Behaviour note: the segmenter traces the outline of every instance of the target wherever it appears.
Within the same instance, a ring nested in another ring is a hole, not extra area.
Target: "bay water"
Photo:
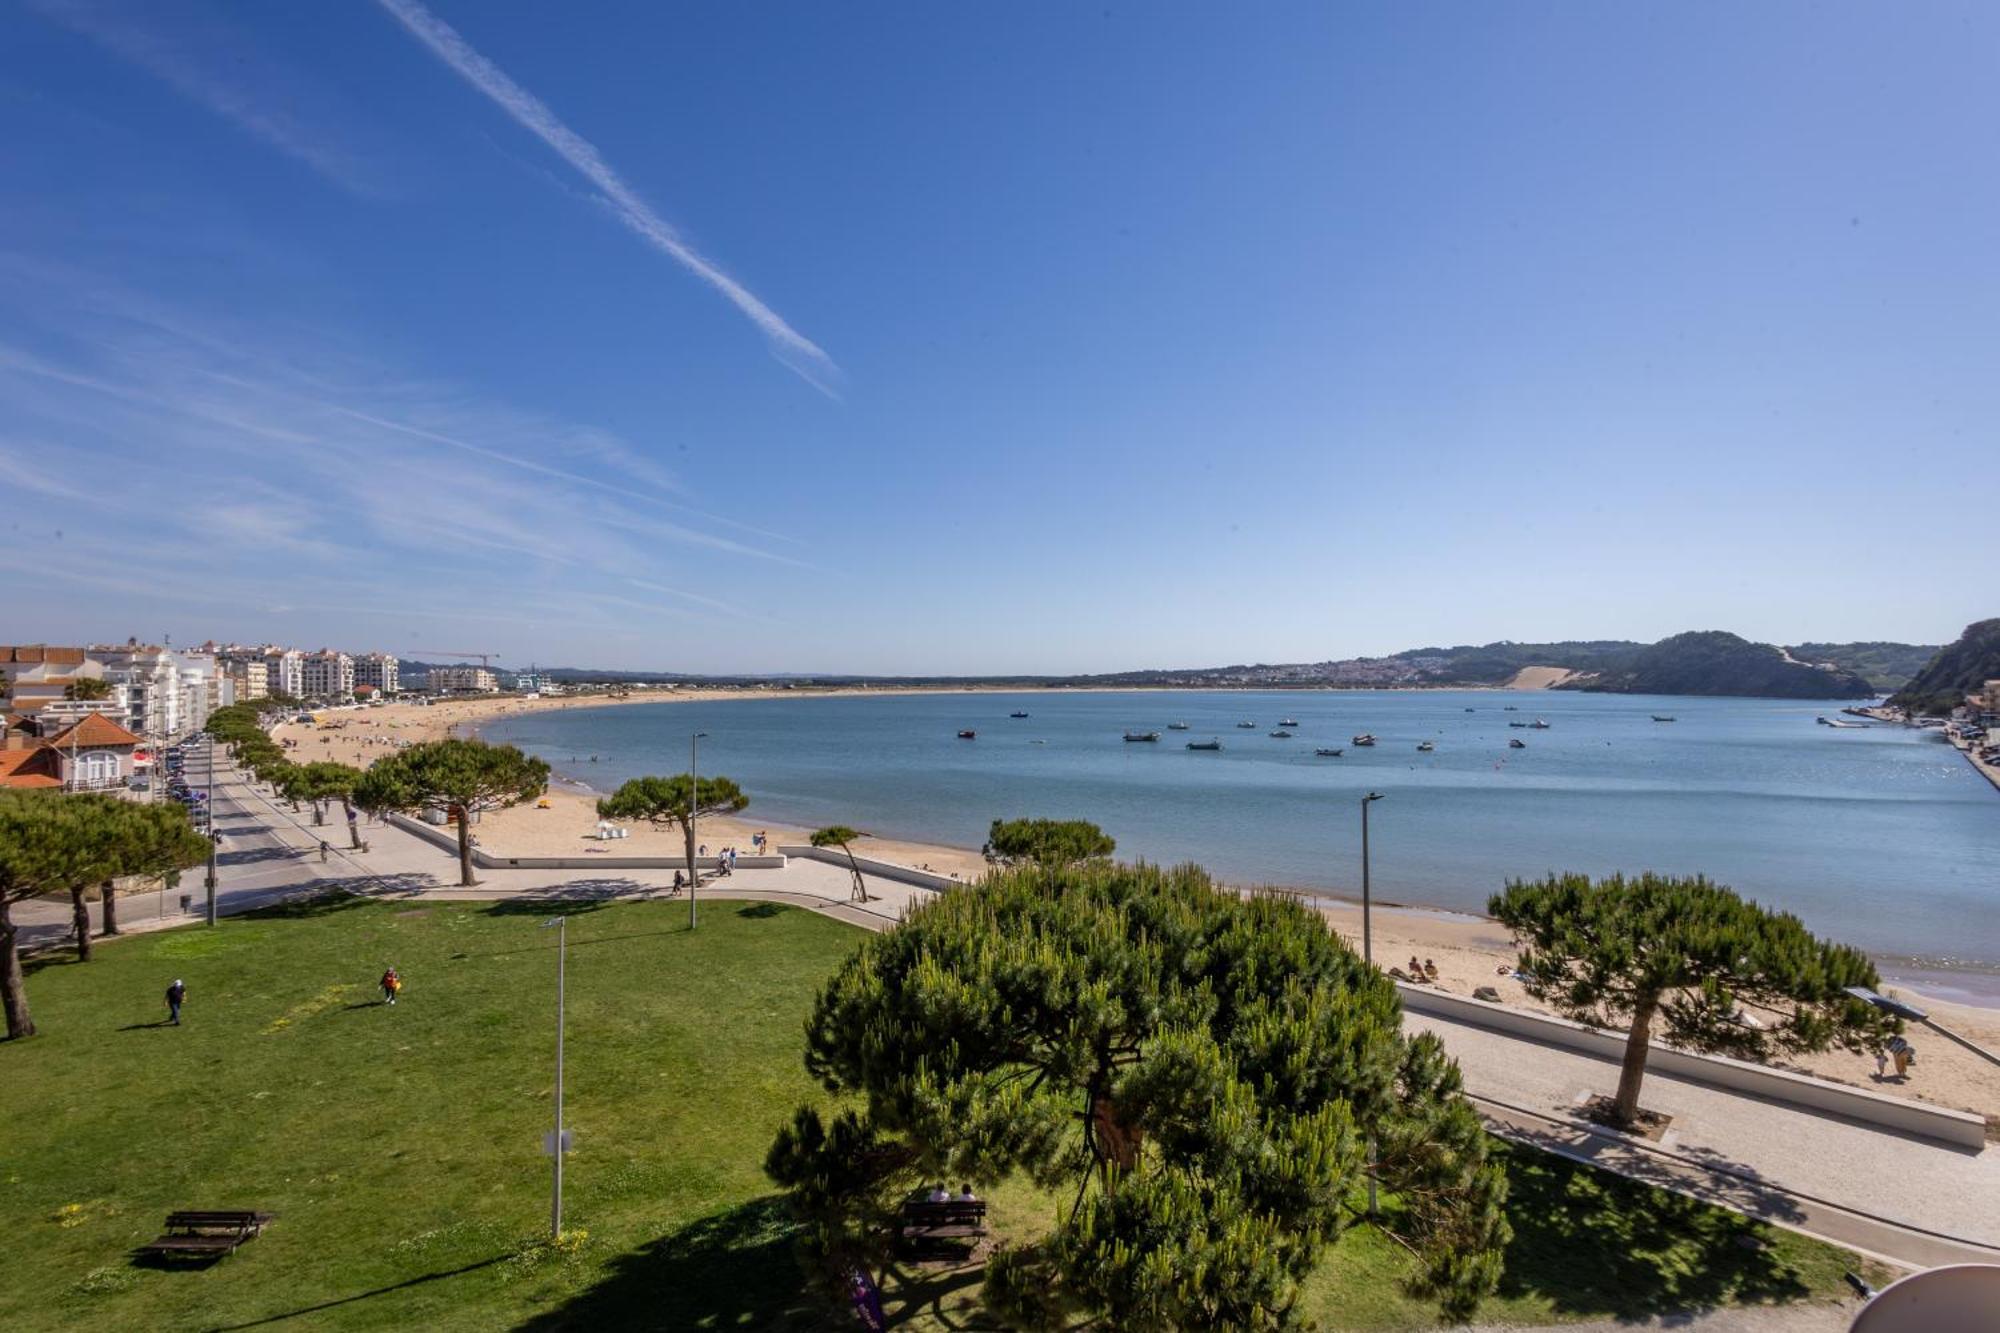
[[[700,769],[737,779],[752,798],[746,818],[808,828],[839,821],[884,836],[977,848],[993,818],[1035,816],[1089,818],[1116,837],[1121,857],[1198,862],[1230,883],[1278,885],[1353,897],[1360,885],[1360,797],[1381,792],[1371,812],[1372,888],[1378,900],[1475,912],[1509,879],[1553,871],[1702,873],[1876,955],[1892,978],[1990,1001],[2000,993],[2000,793],[1934,732],[1887,725],[1845,730],[1816,724],[1836,707],[1822,702],[1489,691],[1078,692],[1026,691],[682,701],[531,713],[490,724],[481,734],[548,759],[564,777],[605,793],[630,776],[686,771],[690,733],[702,731]],[[1125,742],[1124,732],[1160,732],[1158,742]],[[1378,737],[1372,749],[1351,743],[1362,732]],[[1184,748],[1214,739],[1220,752]]]

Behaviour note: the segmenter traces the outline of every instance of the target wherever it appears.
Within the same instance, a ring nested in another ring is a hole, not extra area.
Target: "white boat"
[[[1351,738],[1351,744],[1362,747],[1368,747],[1376,745],[1376,738],[1370,733],[1358,734]]]
[[[1551,725],[1545,720],[1537,718],[1529,725],[1533,729],[1549,729]]]
[[[1236,724],[1239,729],[1254,729],[1257,724],[1253,721],[1240,721]]]
[[[1297,727],[1300,724],[1294,719],[1286,718],[1280,720],[1279,726],[1287,728]]]
[[[1526,749],[1526,743],[1518,738],[1510,738],[1508,743],[1509,748],[1518,749]]]
[[[1267,733],[1272,738],[1287,739],[1292,738],[1293,733],[1287,730],[1281,728]]]
[[[1190,729],[1190,724],[1184,721],[1175,721],[1168,724],[1168,730],[1185,731]]]
[[[1416,747],[1418,751],[1427,753],[1435,750],[1435,743],[1427,740],[1419,743]]]

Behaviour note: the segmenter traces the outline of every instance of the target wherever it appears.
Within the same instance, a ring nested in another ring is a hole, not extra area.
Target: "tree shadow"
[[[600,878],[574,880],[523,895],[495,901],[484,908],[485,914],[497,916],[547,914],[551,908],[559,908],[569,914],[595,910],[623,898],[636,897],[650,892],[656,887],[627,878]]]
[[[173,1020],[171,1018],[148,1022],[134,1023],[119,1027],[116,1031],[123,1032],[150,1030],[174,1026]]]
[[[767,919],[783,915],[796,910],[788,905],[765,901],[760,901],[738,908],[735,914],[740,918],[759,919]]]
[[[556,1308],[536,1315],[516,1326],[518,1333],[551,1333],[561,1330],[740,1328],[773,1329],[825,1327],[828,1309],[808,1291],[791,1249],[797,1226],[781,1196],[774,1193],[697,1220],[611,1261],[605,1279]]]
[[[1507,1212],[1515,1233],[1506,1250],[1500,1295],[1510,1298],[1537,1296],[1562,1314],[1619,1318],[1795,1300],[1811,1294],[1798,1272],[1771,1249],[1764,1225],[1735,1212],[1529,1148],[1495,1144],[1495,1155],[1506,1167],[1510,1184]]]
[[[370,896],[338,887],[266,905],[233,915],[249,920],[295,920],[314,919],[363,907],[369,903]]]
[[[216,858],[218,866],[232,867],[286,860],[293,860],[305,854],[308,849],[295,849],[287,847],[265,847],[261,848],[230,849],[219,850]],[[231,836],[230,832],[225,832],[225,837]]]
[[[453,1269],[431,1273],[346,1297],[338,1298],[240,1323],[229,1325],[212,1326],[209,1333],[226,1333],[280,1323],[429,1283],[447,1279],[489,1267],[511,1256],[501,1254]]]
[[[983,1284],[985,1269],[984,1261],[936,1266],[897,1266],[891,1269],[883,1286],[885,1324],[893,1329],[921,1319],[926,1326],[950,1330],[1002,1330],[1006,1328],[977,1304],[954,1300]]]

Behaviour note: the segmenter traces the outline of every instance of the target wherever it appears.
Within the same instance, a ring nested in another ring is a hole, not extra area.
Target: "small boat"
[[[1185,731],[1190,729],[1190,724],[1184,721],[1175,721],[1168,724],[1168,730]]]
[[[1281,728],[1268,733],[1270,738],[1287,739],[1292,738],[1293,733],[1287,730]]]
[[[1374,746],[1377,740],[1372,734],[1364,733],[1355,735],[1351,740],[1351,744],[1362,747]]]
[[[1128,731],[1123,734],[1123,739],[1127,742],[1157,742],[1160,738],[1160,732],[1136,732]]]
[[[966,729],[957,731],[957,737],[960,739],[970,740],[976,738],[976,733],[974,730]]]
[[[1025,711],[1017,710],[1009,714],[1010,718],[1017,719],[1024,719],[1029,717],[1029,713]]]
[[[1503,706],[1503,711],[1518,711],[1518,706],[1512,705]]]
[[[1186,743],[1186,749],[1193,751],[1218,751],[1222,749],[1219,740],[1212,739],[1206,742],[1197,742],[1191,741]]]
[[[1551,725],[1545,720],[1537,718],[1529,725],[1533,729],[1549,729]]]
[[[1279,726],[1287,728],[1297,727],[1300,724],[1294,719],[1286,718],[1280,720]]]
[[[1419,743],[1416,747],[1418,751],[1427,753],[1435,750],[1435,743],[1427,740]]]
[[[1676,717],[1669,715],[1651,715],[1652,721],[1659,723],[1670,723],[1676,721]]]
[[[1518,749],[1526,749],[1526,743],[1518,738],[1510,738],[1508,742],[1509,748]]]
[[[1467,713],[1471,713],[1476,710],[1472,707],[1467,706],[1462,710]]]
[[[1525,728],[1529,726],[1529,723],[1522,721],[1509,721],[1508,725],[1513,728]]]
[[[1244,729],[1254,729],[1257,724],[1253,721],[1241,721],[1235,725],[1239,728]]]
[[[1340,757],[1344,754],[1344,750],[1340,748],[1326,748],[1322,747],[1315,750],[1315,754],[1320,757]]]

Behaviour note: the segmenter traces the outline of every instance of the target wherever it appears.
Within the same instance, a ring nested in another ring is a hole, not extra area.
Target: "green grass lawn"
[[[565,1226],[582,1233],[560,1248],[545,1244],[550,1167],[539,1146],[551,1117],[555,932],[536,928],[548,911],[517,904],[430,906],[352,900],[110,942],[91,965],[42,964],[28,978],[41,1038],[1,1045],[0,1328],[852,1328],[804,1302],[781,1208],[760,1168],[773,1131],[814,1088],[800,1067],[802,1020],[816,986],[857,943],[855,931],[805,911],[715,901],[691,934],[684,905],[628,903],[570,916],[567,1120],[578,1140],[567,1169]],[[1721,1303],[1835,1296],[1849,1257],[1832,1248],[1535,1153],[1510,1154],[1517,1232],[1503,1294],[1481,1313],[1487,1321],[1543,1322]],[[1399,1294],[1403,1254],[1375,1233],[1352,1234],[1309,1284],[1309,1303],[1328,1327],[1413,1328],[1435,1323],[1427,1307]],[[129,1260],[170,1209],[248,1207],[279,1214],[261,1239],[208,1268],[164,1272]],[[891,1300],[910,1328],[964,1327],[977,1273],[920,1276]],[[1017,1235],[1048,1222],[1048,1205],[1022,1189],[993,1195],[995,1226]],[[162,1027],[162,990],[179,975],[191,989],[184,1027]],[[372,983],[392,962],[407,980],[401,1004],[384,1008]]]

